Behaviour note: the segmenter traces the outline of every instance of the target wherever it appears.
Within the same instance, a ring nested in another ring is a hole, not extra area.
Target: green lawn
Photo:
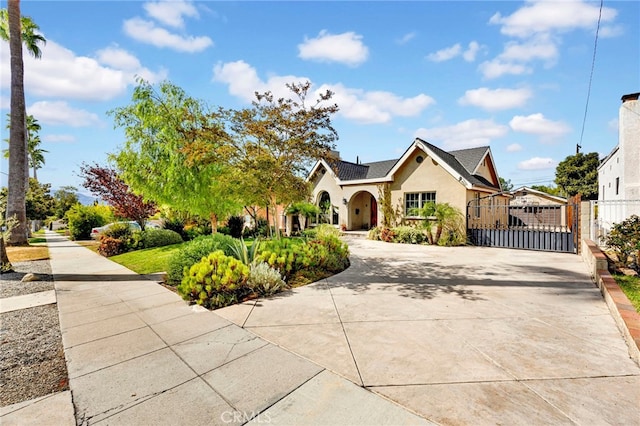
[[[183,243],[181,244],[145,249],[130,252],[110,257],[109,259],[124,266],[133,271],[139,274],[149,274],[159,272],[165,272],[167,269],[167,262],[171,255],[179,249]]]
[[[615,275],[614,278],[623,291],[634,306],[639,313],[640,311],[640,277],[636,276]]]

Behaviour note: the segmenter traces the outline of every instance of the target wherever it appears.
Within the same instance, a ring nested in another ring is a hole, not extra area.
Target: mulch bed
[[[0,406],[5,406],[68,389],[68,377],[61,336],[57,305],[49,304],[0,314],[0,378]],[[49,262],[45,260],[14,263],[15,272],[0,275],[0,297],[4,298],[54,289]],[[19,280],[28,272],[37,274],[41,280],[23,283]]]

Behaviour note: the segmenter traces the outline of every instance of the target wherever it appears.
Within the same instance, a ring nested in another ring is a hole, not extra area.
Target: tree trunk
[[[9,238],[9,245],[27,245],[27,224],[25,200],[27,184],[25,178],[28,174],[25,126],[24,68],[22,54],[20,0],[8,0],[8,11],[10,38],[11,72],[11,109],[9,159],[9,167],[7,207],[7,217],[16,217],[18,224],[11,232]]]
[[[212,232],[212,234],[216,234],[217,233],[218,221],[218,217],[215,213],[211,213],[210,216],[210,220]]]
[[[0,273],[12,272],[13,270],[12,265],[9,260],[8,257],[4,241],[4,239],[0,234]]]

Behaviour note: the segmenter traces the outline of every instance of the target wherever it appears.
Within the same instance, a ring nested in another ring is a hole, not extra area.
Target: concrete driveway
[[[626,346],[598,290],[593,284],[579,256],[567,254],[471,247],[448,248],[391,244],[352,238],[348,240],[352,254],[352,266],[344,272],[318,283],[281,294],[276,297],[224,308],[215,312],[271,342],[315,362],[372,391],[392,400],[434,422],[442,424],[583,424],[640,424],[640,368],[629,357]]]

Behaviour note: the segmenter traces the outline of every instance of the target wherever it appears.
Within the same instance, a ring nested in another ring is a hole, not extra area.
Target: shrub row
[[[216,308],[239,302],[250,294],[268,295],[279,291],[286,287],[286,283],[299,282],[303,280],[314,281],[324,276],[342,271],[349,266],[349,247],[341,241],[336,230],[318,230],[316,239],[283,239],[260,242],[256,241],[250,249],[244,242],[219,234],[207,237],[202,237],[188,243],[175,255],[169,260],[168,283],[174,285],[178,283],[178,292],[186,299],[209,308]]]
[[[147,229],[144,231],[132,231],[127,224],[116,224],[107,230],[101,237],[98,252],[104,256],[108,257],[139,249],[150,248],[182,243],[183,239],[177,232],[166,229]]]
[[[400,226],[392,228],[377,227],[369,231],[368,238],[372,240],[376,240],[388,242],[410,244],[424,244],[428,243],[425,230],[409,226]]]

